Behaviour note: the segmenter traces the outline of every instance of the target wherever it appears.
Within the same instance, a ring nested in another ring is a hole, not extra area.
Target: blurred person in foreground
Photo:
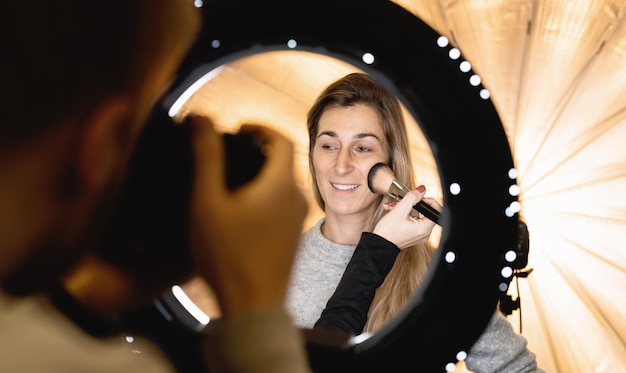
[[[190,263],[175,263],[136,272],[103,259],[98,248],[115,204],[137,141],[158,98],[164,92],[201,28],[200,14],[191,0],[115,0],[100,2],[60,0],[3,2],[0,8],[0,35],[3,52],[0,67],[4,75],[0,111],[0,276],[0,371],[92,372],[131,371],[169,372],[179,370],[159,344],[138,334],[130,344],[118,315],[153,299],[170,286],[198,273],[215,289],[223,318],[208,325],[209,341],[202,351],[211,372],[310,372],[303,341],[283,306],[289,273],[307,206],[291,175],[292,144],[278,134],[262,126],[249,126],[245,129],[263,136],[270,151],[257,178],[235,191],[225,188],[223,144],[208,118],[189,118],[194,168],[189,216]]]

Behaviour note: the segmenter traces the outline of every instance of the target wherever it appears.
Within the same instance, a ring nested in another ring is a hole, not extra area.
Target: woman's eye
[[[371,150],[371,148],[363,146],[358,146],[357,148],[356,146],[356,151],[359,152],[370,152]]]
[[[322,149],[329,150],[333,150],[337,149],[337,146],[333,144],[322,144],[321,147]]]

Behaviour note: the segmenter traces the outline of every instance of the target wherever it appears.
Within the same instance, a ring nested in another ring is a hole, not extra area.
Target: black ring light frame
[[[518,223],[517,196],[509,191],[516,183],[516,175],[508,142],[498,115],[476,74],[462,66],[463,58],[452,45],[437,42],[445,40],[417,17],[390,1],[322,0],[304,2],[283,0],[245,1],[212,0],[202,3],[204,26],[198,41],[183,64],[164,105],[169,108],[188,87],[208,72],[223,64],[241,57],[274,50],[298,50],[319,53],[343,60],[371,74],[397,96],[416,119],[430,144],[438,167],[443,190],[442,235],[439,247],[426,280],[400,315],[378,332],[358,343],[348,336],[332,339],[323,331],[305,330],[311,367],[317,372],[349,371],[370,372],[386,371],[393,372],[411,371],[438,372],[453,370],[482,332],[495,311],[499,297],[506,292],[512,278],[511,261],[505,258],[505,254],[515,249]],[[368,52],[375,58],[372,63],[363,63],[362,56]]]

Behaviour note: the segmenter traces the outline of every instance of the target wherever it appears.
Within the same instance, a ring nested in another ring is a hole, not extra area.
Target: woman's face
[[[373,214],[377,207],[378,195],[371,192],[368,186],[368,173],[372,166],[379,162],[388,163],[388,147],[377,112],[368,106],[361,104],[348,107],[330,107],[325,110],[319,120],[315,144],[313,151],[313,163],[316,173],[316,181],[322,198],[325,202],[325,209],[326,215],[350,215],[363,214],[369,217]]]

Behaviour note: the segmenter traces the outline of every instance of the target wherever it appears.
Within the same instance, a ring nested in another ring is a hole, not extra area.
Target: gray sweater
[[[287,298],[287,308],[297,325],[301,327],[312,328],[320,316],[328,301],[333,294],[357,246],[335,244],[324,237],[321,231],[321,225],[325,219],[321,219],[318,223],[303,234],[294,265]],[[507,373],[539,373],[544,371],[537,368],[536,355],[527,349],[527,342],[524,337],[515,333],[511,326],[501,313],[496,312],[484,332],[471,348],[465,361],[467,368],[476,373],[498,372]]]

